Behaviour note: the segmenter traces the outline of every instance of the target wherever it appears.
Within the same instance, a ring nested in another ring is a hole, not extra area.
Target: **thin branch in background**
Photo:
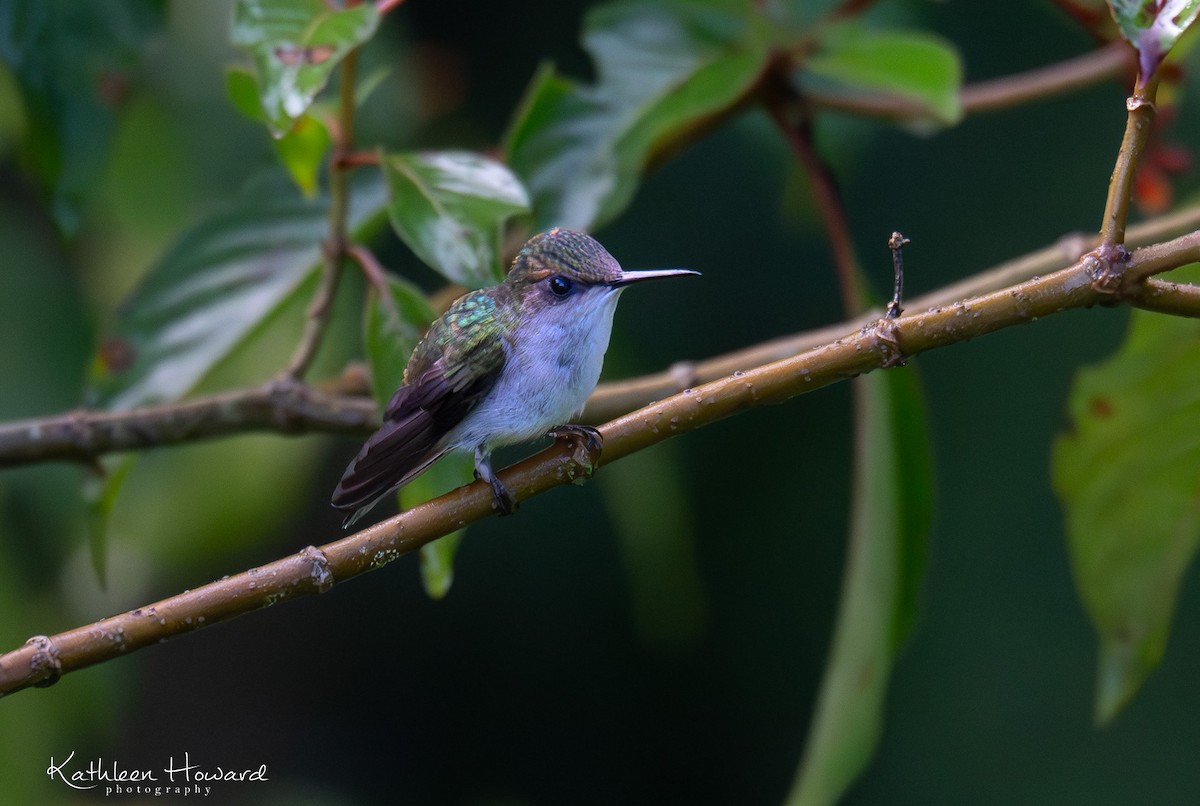
[[[191,401],[118,412],[96,411],[71,412],[54,417],[0,424],[0,468],[49,461],[89,462],[107,453],[155,448],[250,431],[271,431],[282,434],[333,433],[360,435],[378,427],[378,410],[370,398],[331,395],[297,382],[275,381],[250,389],[238,390]]]
[[[865,306],[858,282],[859,266],[849,228],[849,222],[832,173],[816,151],[813,143],[811,121],[795,93],[782,80],[777,92],[768,101],[769,112],[788,144],[794,158],[808,177],[812,195],[820,214],[833,257],[845,314],[849,317],[861,312]]]
[[[394,302],[388,287],[387,274],[386,270],[371,251],[361,244],[355,244],[348,247],[347,253],[361,268],[368,283],[380,296],[381,301],[395,315]]]
[[[834,22],[843,19],[851,18],[865,13],[878,0],[842,0],[838,5],[826,12],[824,19],[824,23]]]
[[[1067,15],[1073,19],[1099,42],[1106,41],[1112,37],[1115,24],[1110,13],[1105,4],[1090,2],[1077,2],[1077,0],[1051,0],[1051,2]]]
[[[369,370],[365,362],[358,360],[351,360],[343,369],[339,375],[322,380],[313,385],[317,390],[333,396],[341,396],[354,398],[371,397],[372,391]]]
[[[995,111],[1075,91],[1128,71],[1135,64],[1135,55],[1124,40],[1108,44],[1082,55],[1050,65],[1011,75],[964,85],[959,94],[964,115]],[[857,96],[814,88],[806,88],[805,99],[813,108],[840,111],[862,116],[896,120],[919,118],[928,114],[927,107],[918,101],[898,96]]]
[[[383,566],[441,536],[494,513],[490,485],[476,481],[348,537],[232,576],[147,606],[52,636],[36,636],[23,646],[0,656],[0,695],[54,682],[63,674],[114,658],[148,645],[298,596],[327,591],[333,584]],[[605,447],[597,464],[603,466],[662,441],[757,406],[777,403],[887,365],[893,349],[874,329],[858,328],[848,332],[843,324],[840,337],[800,354],[727,376],[619,417],[600,428]],[[1072,309],[1090,307],[1113,298],[1093,286],[1085,261],[1081,260],[1066,269],[952,304],[902,316],[890,322],[911,356]],[[587,476],[590,469],[580,466],[572,445],[561,441],[498,474],[519,501]],[[1158,273],[1200,258],[1200,233],[1132,253],[1130,269],[1145,276],[1144,260]]]
[[[357,72],[358,52],[355,48],[349,52],[340,65],[339,112],[335,125],[331,126],[334,142],[329,180],[330,204],[328,218],[328,230],[323,247],[324,259],[319,287],[309,307],[302,336],[289,362],[280,374],[282,379],[301,380],[311,366],[328,325],[332,304],[338,286],[347,249],[347,225],[349,205],[349,172],[351,166],[343,162],[346,155],[354,152],[355,83]]]
[[[1078,90],[1133,69],[1137,59],[1131,47],[1123,40],[1117,40],[1087,53],[1055,64],[995,79],[976,82],[963,87],[960,97],[964,112],[970,114],[1001,109]]]
[[[362,166],[375,165],[380,164],[380,156],[377,150],[355,150],[333,155],[333,160],[332,164],[335,168],[342,169],[348,169]]]

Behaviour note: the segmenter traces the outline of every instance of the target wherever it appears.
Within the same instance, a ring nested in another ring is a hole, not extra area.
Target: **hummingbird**
[[[475,475],[493,488],[493,507],[502,515],[512,514],[517,503],[490,467],[492,449],[548,435],[582,434],[598,448],[600,435],[592,428],[564,425],[579,414],[597,383],[610,338],[614,312],[621,293],[628,285],[651,279],[699,274],[685,269],[625,271],[601,244],[583,232],[556,228],[533,237],[521,248],[504,280],[496,286],[473,291],[457,299],[430,327],[406,364],[402,383],[385,408],[382,426],[366,442],[346,470],[332,496],[333,507],[349,512],[342,525],[348,528],[382,498],[406,484],[451,450],[473,450]]]

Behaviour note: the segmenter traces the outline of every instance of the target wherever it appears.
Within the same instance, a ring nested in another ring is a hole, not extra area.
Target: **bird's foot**
[[[518,502],[506,487],[497,477],[491,466],[491,458],[490,451],[480,444],[475,451],[475,462],[474,475],[477,480],[486,481],[491,487],[493,495],[492,508],[501,516],[512,515],[518,508]]]
[[[498,515],[502,517],[510,515],[516,512],[519,507],[519,503],[504,485],[498,479],[493,476],[490,480],[493,494],[492,508],[497,511]]]
[[[603,448],[603,436],[596,428],[577,424],[558,425],[548,433],[551,437],[568,443],[573,449],[571,459],[575,468],[582,470],[582,475],[576,480],[573,471],[568,471],[575,483],[581,483],[593,475]]]

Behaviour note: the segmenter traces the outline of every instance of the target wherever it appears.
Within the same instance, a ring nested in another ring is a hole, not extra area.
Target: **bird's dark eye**
[[[558,297],[566,297],[571,291],[573,287],[573,282],[570,278],[560,275],[556,275],[549,280],[549,286],[553,294]]]

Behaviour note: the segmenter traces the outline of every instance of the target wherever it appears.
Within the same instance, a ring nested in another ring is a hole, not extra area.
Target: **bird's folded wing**
[[[369,504],[412,479],[444,454],[447,448],[438,444],[446,434],[463,420],[494,384],[503,362],[488,372],[471,375],[461,372],[447,372],[442,361],[437,361],[417,377],[400,388],[389,402],[381,428],[368,439],[337,485],[332,498],[333,506],[345,510],[356,510]]]

